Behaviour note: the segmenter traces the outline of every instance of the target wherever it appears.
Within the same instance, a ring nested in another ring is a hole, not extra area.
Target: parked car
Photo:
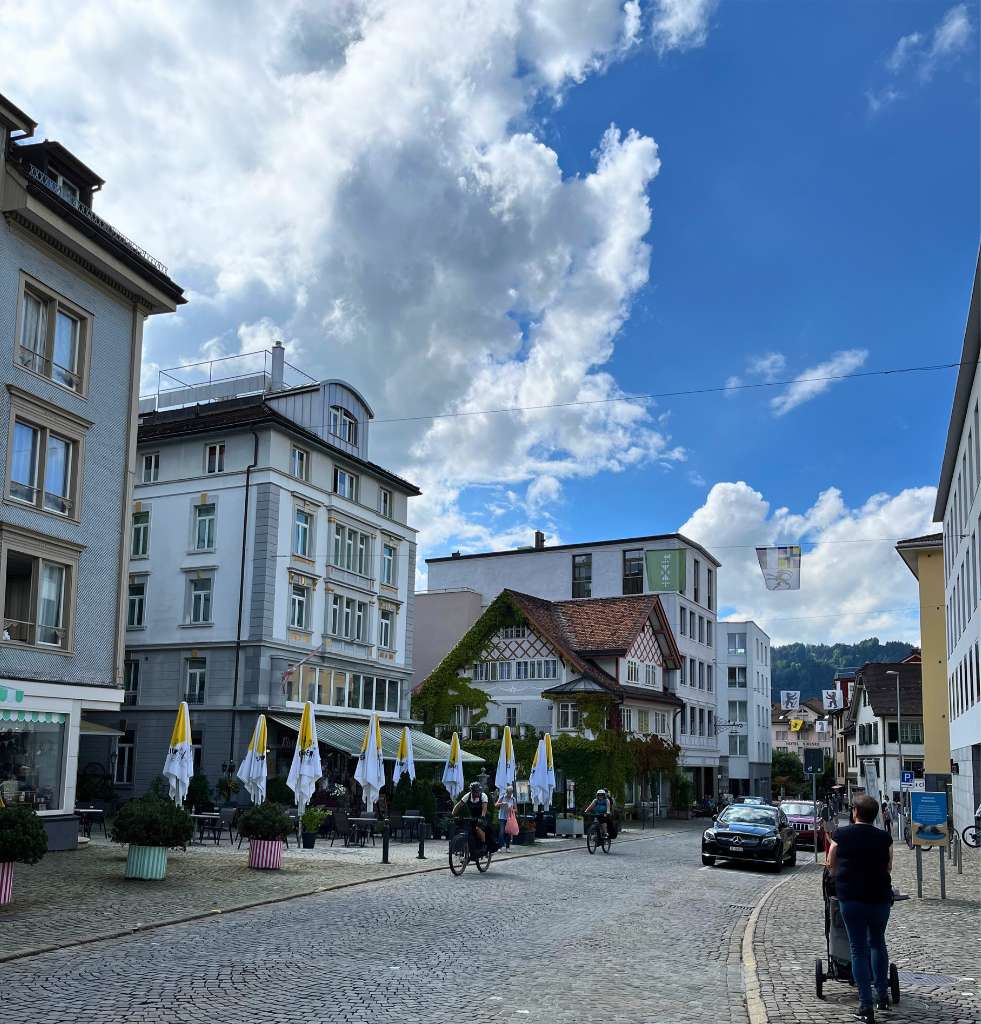
[[[812,801],[786,800],[781,803],[780,808],[787,817],[796,834],[796,842],[798,846],[804,846],[813,849],[825,850],[827,843],[827,831],[822,809],[819,804],[816,810],[817,822],[816,837],[814,824],[815,812],[815,805]]]
[[[765,798],[757,796],[741,796],[736,798],[735,803],[738,804],[760,805],[764,806],[768,804]]]
[[[782,810],[756,804],[735,804],[726,808],[703,834],[701,844],[702,863],[710,867],[719,859],[750,861],[768,864],[778,873],[786,863],[792,867],[796,862],[796,834]]]

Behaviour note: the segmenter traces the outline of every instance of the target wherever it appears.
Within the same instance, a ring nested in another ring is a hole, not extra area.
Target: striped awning
[[[319,742],[352,756],[358,757],[368,724],[368,719],[351,719],[335,718],[322,715],[316,718],[316,729]],[[418,763],[445,763],[449,753],[449,744],[411,727],[414,761]],[[381,722],[383,759],[395,761],[404,723],[388,724]],[[295,732],[299,731],[300,715],[270,714],[269,719]],[[483,759],[461,750],[462,761],[482,764]]]
[[[37,723],[63,724],[67,715],[60,713],[15,709],[0,709],[0,721],[17,721]]]

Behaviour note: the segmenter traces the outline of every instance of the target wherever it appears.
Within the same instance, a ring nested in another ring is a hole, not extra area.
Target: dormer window
[[[75,204],[80,203],[80,190],[74,183],[67,179],[53,168],[49,168],[48,175],[57,185],[60,192],[64,198]]]
[[[352,446],[356,446],[358,442],[358,424],[356,418],[346,410],[338,406],[331,406],[329,414],[329,432]]]

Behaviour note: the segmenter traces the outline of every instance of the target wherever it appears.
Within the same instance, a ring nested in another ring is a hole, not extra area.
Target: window
[[[630,708],[621,708],[620,714],[622,731],[629,734],[633,732],[634,716],[634,709]]]
[[[145,627],[145,621],[147,586],[146,577],[138,576],[131,576],[128,585],[127,608],[127,627],[133,629]]]
[[[188,579],[189,608],[187,621],[191,624],[211,624],[212,618],[213,579],[209,576]]]
[[[693,598],[696,604],[700,602],[700,561],[697,559],[693,559]]]
[[[748,746],[748,737],[742,734],[730,733],[728,739],[730,756],[747,756]]]
[[[707,606],[710,610],[714,609],[714,571],[710,568],[706,568],[706,580]]]
[[[194,527],[193,532],[193,547],[195,551],[209,551],[215,549],[216,517],[216,506],[212,502],[195,506],[193,512]]]
[[[640,667],[638,662],[628,659],[626,668],[627,670],[626,677],[628,683],[639,683],[640,679]]]
[[[700,707],[698,710],[698,736],[706,736],[705,717],[705,709]]]
[[[186,660],[185,689],[184,700],[189,704],[203,704],[205,700],[205,695],[207,668],[206,659],[191,658]]]
[[[19,311],[20,320],[16,361],[22,367],[78,394],[83,394],[84,363],[90,328],[90,318],[78,307],[36,282],[27,283],[22,278],[22,296]]]
[[[357,501],[358,483],[358,477],[347,471],[335,466],[333,476],[333,491],[340,496],[353,501]]]
[[[700,615],[698,618],[698,643],[705,643],[705,621],[704,617]]]
[[[378,642],[380,647],[386,649],[393,649],[393,637],[394,615],[393,611],[389,609],[381,609],[379,616],[379,638]]]
[[[557,679],[557,659],[534,659],[532,660],[520,660],[515,662],[515,679]]]
[[[694,611],[689,611],[689,637],[694,641],[697,635],[696,624],[696,615]]]
[[[923,741],[923,731],[921,722],[913,721],[902,721],[900,733],[904,744],[921,744]],[[895,721],[887,722],[888,743],[897,743],[897,724]]]
[[[329,631],[332,635],[346,639],[362,642],[366,642],[368,615],[368,607],[366,602],[338,594],[334,594],[331,599]]]
[[[131,558],[146,558],[148,554],[150,529],[150,510],[143,510],[133,513],[132,520],[131,543]]]
[[[113,780],[115,784],[128,785],[133,784],[135,741],[135,730],[127,730],[122,736],[118,738]]]
[[[206,445],[205,452],[205,472],[208,474],[214,474],[224,472],[225,446],[224,442],[218,442]]]
[[[643,590],[643,552],[640,548],[623,551],[623,594],[641,594]]]
[[[695,736],[697,735],[697,710],[695,706],[689,706],[689,729],[690,735]]]
[[[514,706],[508,706],[504,708],[505,714],[505,725],[506,725],[513,729],[517,727],[518,721],[518,707]]]
[[[393,495],[391,490],[384,488],[379,488],[378,509],[379,513],[383,516],[390,519],[394,517],[394,510]]]
[[[683,636],[687,635],[687,612],[684,606],[680,606],[680,634]]]
[[[736,722],[743,723],[748,723],[748,702],[740,700],[730,700],[728,703],[728,711],[730,723]]]
[[[306,584],[294,583],[290,585],[290,629],[308,630],[308,613],[310,602],[310,589]]]
[[[354,529],[335,524],[332,552],[332,564],[365,577],[371,577],[371,536]]]
[[[731,687],[746,688],[747,684],[747,671],[745,667],[741,666],[729,666],[727,671],[728,673],[728,685]]]
[[[708,692],[712,692],[714,684],[713,677],[713,664],[706,664],[706,688]]]
[[[679,676],[679,685],[686,685],[686,662],[684,658],[682,658],[680,663]]]
[[[572,598],[589,598],[591,594],[591,554],[572,555]]]
[[[696,687],[697,677],[696,659],[689,659],[689,667],[688,684],[693,687]]]
[[[143,483],[148,483],[157,482],[159,475],[159,452],[143,454],[142,459],[142,469],[141,478]]]
[[[559,703],[558,708],[558,728],[561,730],[579,730],[581,723],[581,714],[577,704],[573,703]]]
[[[657,681],[656,678],[656,666],[648,663],[649,664],[645,664],[645,677],[644,681],[646,686],[656,686]]]
[[[742,633],[728,633],[728,654],[746,654],[746,632]]]
[[[705,664],[702,662],[698,662],[698,687],[700,690],[705,688]]]
[[[680,735],[688,735],[688,716],[686,707],[682,707],[680,717]]]
[[[305,481],[309,479],[309,452],[295,445],[291,447],[290,464],[290,474],[298,479]]]
[[[650,733],[650,713],[645,710],[639,710],[637,714],[637,731],[645,736]]]
[[[8,496],[14,500],[31,505],[40,510],[58,515],[77,519],[77,470],[80,465],[79,453],[80,435],[70,436],[65,430],[66,426],[55,411],[50,412],[14,393],[12,404],[15,411],[10,440]]]
[[[502,633],[502,639],[524,639],[527,635],[527,628],[525,625],[503,626]]]
[[[331,406],[329,413],[329,429],[331,433],[347,443],[356,446],[358,442],[357,421],[348,411],[338,406]]]
[[[385,543],[382,547],[382,582],[388,585],[395,585],[396,579],[396,575],[395,571],[397,554],[395,546]]]
[[[513,663],[509,661],[502,661],[498,662],[484,662],[474,663],[472,680],[479,681],[487,681],[510,680],[512,676]]]
[[[124,698],[123,703],[133,705],[137,703],[139,685],[140,669],[141,662],[135,659],[128,659],[124,661]]]
[[[302,509],[296,508],[294,518],[293,545],[293,553],[299,557],[308,558],[312,557],[312,545],[311,540],[313,516]]]
[[[67,650],[69,646],[69,613],[71,605],[72,583],[78,555],[74,549],[65,548],[53,539],[26,533],[22,537],[14,530],[4,526],[3,537],[5,552],[3,588],[3,640],[7,642]]]
[[[707,646],[712,647],[713,645],[713,623],[710,619],[706,619],[706,642]]]

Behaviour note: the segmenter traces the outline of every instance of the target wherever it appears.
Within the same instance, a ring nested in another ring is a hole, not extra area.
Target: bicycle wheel
[[[602,835],[602,847],[605,854],[610,854],[612,845],[612,840],[608,832]]]
[[[475,863],[477,868],[480,873],[485,873],[490,867],[492,856],[491,852],[485,847],[477,857]]]
[[[462,875],[467,865],[469,858],[469,848],[468,837],[464,832],[455,836],[449,846],[449,864],[451,872],[454,876],[458,876]]]
[[[586,840],[587,848],[590,855],[594,854],[599,840],[599,831],[598,827],[594,825],[587,831]]]
[[[964,844],[972,848],[978,848],[981,843],[981,834],[976,824],[965,827],[962,831],[962,837]]]

